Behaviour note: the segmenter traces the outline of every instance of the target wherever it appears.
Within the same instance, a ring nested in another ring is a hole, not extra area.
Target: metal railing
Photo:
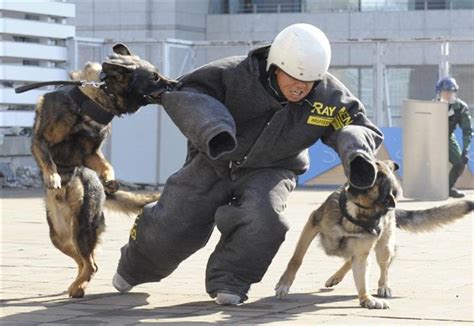
[[[221,5],[211,5],[209,9],[209,14],[254,14],[277,13],[307,13],[330,12],[359,12],[382,11],[400,11],[423,10],[443,10],[474,9],[474,0],[388,0],[382,1],[372,0],[366,1],[362,0],[356,1],[347,1],[312,0],[290,3],[269,3],[261,2],[243,3],[239,1],[232,2],[228,0],[225,0]]]

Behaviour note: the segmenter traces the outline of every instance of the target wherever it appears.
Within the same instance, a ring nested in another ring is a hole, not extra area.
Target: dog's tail
[[[423,210],[408,210],[396,209],[395,212],[397,227],[410,232],[428,232],[441,227],[465,216],[474,210],[474,201],[468,200],[461,200],[441,206]]]
[[[117,192],[107,194],[105,203],[105,207],[111,210],[125,213],[130,215],[133,214],[139,214],[145,205],[157,201],[160,197],[160,193],[144,194],[138,194],[130,192],[118,190]]]

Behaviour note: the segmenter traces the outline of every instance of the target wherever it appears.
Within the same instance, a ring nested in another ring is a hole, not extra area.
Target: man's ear
[[[102,70],[106,75],[115,77],[117,80],[121,81],[124,77],[124,76],[130,72],[129,68],[126,66],[114,63],[107,62],[103,62],[105,63],[102,63]]]
[[[125,44],[121,43],[116,43],[118,44],[113,45],[113,52],[117,54],[124,55],[132,55],[131,51],[129,49]]]

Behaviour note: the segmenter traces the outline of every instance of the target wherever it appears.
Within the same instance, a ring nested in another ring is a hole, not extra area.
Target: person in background
[[[436,85],[437,101],[445,102],[449,104],[448,108],[449,122],[449,161],[452,165],[449,175],[449,196],[455,198],[460,198],[464,197],[464,194],[458,191],[454,186],[456,182],[463,172],[465,167],[469,160],[468,153],[471,141],[472,133],[470,112],[467,104],[457,97],[457,93],[459,87],[455,79],[451,77],[446,77],[439,80]],[[458,125],[462,129],[463,143],[462,150],[455,137],[454,131]]]

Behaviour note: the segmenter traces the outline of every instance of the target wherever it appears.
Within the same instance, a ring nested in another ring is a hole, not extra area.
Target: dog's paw
[[[118,191],[120,186],[119,187],[119,183],[115,180],[110,180],[105,182],[104,181],[104,186],[105,192],[110,194],[114,193]]]
[[[51,189],[60,189],[61,187],[61,178],[59,174],[57,173],[53,173],[48,175],[45,174],[44,179],[44,181],[46,188]]]
[[[382,286],[378,288],[377,292],[377,296],[380,297],[387,298],[391,298],[392,296],[392,291],[390,287],[386,286]]]
[[[290,285],[286,283],[280,283],[280,282],[276,285],[275,290],[275,296],[281,298],[286,297],[284,296],[288,295],[289,291],[291,285]]]
[[[378,299],[370,295],[366,295],[363,299],[360,299],[360,305],[363,307],[370,309],[386,309],[390,308],[389,304],[384,300]]]
[[[325,283],[325,287],[330,288],[328,287],[332,287],[338,284],[342,281],[343,278],[338,276],[339,275],[332,275]]]
[[[73,284],[68,289],[68,293],[70,298],[80,298],[84,297],[85,291],[83,287],[79,286],[77,286]]]

